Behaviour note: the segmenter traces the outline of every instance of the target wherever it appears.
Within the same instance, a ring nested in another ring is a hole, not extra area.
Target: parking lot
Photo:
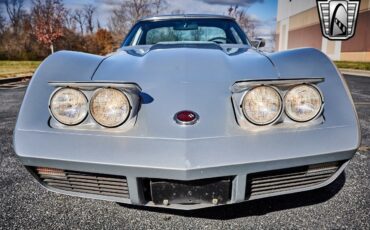
[[[235,205],[188,212],[141,208],[109,202],[79,198],[48,192],[37,183],[22,166],[19,162],[12,147],[12,134],[19,108],[26,89],[24,85],[14,85],[14,87],[0,88],[0,153],[2,157],[0,168],[0,229],[263,229],[280,228],[337,229],[341,228],[362,229],[370,229],[370,161],[369,157],[370,149],[370,77],[345,76],[356,105],[362,128],[362,144],[360,149],[341,176],[327,187],[313,191],[253,201]]]

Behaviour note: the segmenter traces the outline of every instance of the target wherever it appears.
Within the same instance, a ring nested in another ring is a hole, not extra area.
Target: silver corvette
[[[258,48],[264,45],[262,40],[250,41],[232,18],[223,16],[201,15],[179,15],[145,18],[135,24],[118,51],[107,56],[65,51],[55,53],[46,59],[34,74],[23,101],[14,133],[14,148],[21,161],[32,175],[46,188],[55,192],[76,196],[140,205],[180,209],[194,209],[241,202],[314,189],[328,185],[340,175],[359,147],[360,135],[357,115],[345,81],[328,57],[316,49],[306,48],[274,53],[264,53]]]

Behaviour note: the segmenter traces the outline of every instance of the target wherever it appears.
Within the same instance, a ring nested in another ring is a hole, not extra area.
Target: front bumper
[[[23,164],[29,167],[47,167],[73,171],[120,176],[126,177],[129,196],[125,197],[119,197],[71,191],[56,188],[43,183],[48,189],[65,194],[132,204],[179,209],[196,209],[215,205],[211,201],[189,205],[175,204],[158,204],[147,198],[143,180],[148,179],[161,179],[181,181],[193,181],[214,178],[230,178],[230,196],[226,204],[236,203],[254,199],[309,190],[325,186],[334,180],[344,169],[349,159],[353,157],[358,147],[358,138],[347,134],[358,134],[356,127],[347,126],[335,127],[323,129],[318,126],[317,128],[303,129],[297,129],[293,132],[281,130],[275,133],[263,133],[246,136],[221,137],[194,139],[157,139],[94,134],[86,135],[76,132],[61,132],[60,130],[40,131],[16,130],[15,135],[15,149]],[[297,188],[252,196],[248,195],[248,178],[256,173],[319,164],[328,162],[341,162],[336,171],[319,183],[311,184]]]
[[[342,161],[278,170],[268,171],[254,174],[234,176],[218,178],[210,178],[198,180],[185,181],[161,179],[143,178],[135,178],[135,183],[126,177],[113,175],[90,173],[39,167],[26,167],[33,175],[44,187],[54,192],[75,196],[112,201],[123,203],[175,209],[190,210],[235,203],[268,197],[311,190],[322,187],[327,185],[333,181],[341,174],[349,161]],[[136,203],[134,198],[139,198]]]

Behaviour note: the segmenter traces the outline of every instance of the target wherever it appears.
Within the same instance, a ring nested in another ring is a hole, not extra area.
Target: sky
[[[259,22],[256,29],[257,36],[267,38],[275,31],[276,24],[277,4],[277,0],[167,0],[168,5],[166,9],[163,13],[168,14],[176,10],[180,10],[185,13],[197,13],[220,14],[227,14],[227,9],[232,5],[236,5],[247,10],[246,12],[254,19]],[[118,3],[129,0],[64,0],[65,7],[72,9],[81,8],[86,4],[94,4],[97,8],[97,16],[102,26],[106,26],[110,17],[110,13]],[[25,4],[29,9],[31,0],[25,0]]]

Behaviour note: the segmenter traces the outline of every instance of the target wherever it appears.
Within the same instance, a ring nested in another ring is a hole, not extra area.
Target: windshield
[[[123,45],[125,46],[146,45],[152,45],[163,42],[212,42],[220,44],[248,44],[246,36],[235,21],[222,19],[173,19],[175,20],[157,21],[144,21],[137,23],[126,39]]]

